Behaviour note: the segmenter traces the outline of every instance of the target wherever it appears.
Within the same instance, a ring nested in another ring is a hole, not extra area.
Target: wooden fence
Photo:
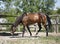
[[[4,25],[12,25],[14,23],[10,22],[7,22],[9,23],[0,23],[0,30],[5,30],[7,28],[3,29],[2,29]],[[14,17],[14,18],[18,16],[8,15],[0,15],[0,18],[5,18]],[[2,26],[1,27],[1,25],[2,25]]]
[[[60,15],[50,15],[50,16],[52,20],[52,24],[54,28],[53,27],[54,32],[57,32],[55,33],[59,32],[59,28],[60,22],[59,23]],[[6,15],[0,15],[0,18],[11,17],[16,17],[18,16]],[[0,23],[0,25],[12,25],[14,23]],[[21,27],[19,26],[18,25],[18,30],[21,30],[19,28]],[[31,27],[31,26],[30,25],[30,27]],[[34,26],[33,25],[33,27],[34,27]]]
[[[58,33],[59,31],[60,20],[58,19],[60,19],[60,15],[58,14],[56,15],[50,15],[50,16],[52,20],[53,21],[54,20],[56,21],[53,22],[52,23],[53,28],[54,26],[54,32]]]

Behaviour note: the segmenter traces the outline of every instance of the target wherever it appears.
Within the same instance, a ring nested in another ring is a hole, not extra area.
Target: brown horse
[[[24,13],[23,15],[19,16],[16,20],[16,22],[12,25],[11,30],[12,28],[12,33],[14,33],[16,29],[15,29],[18,24],[22,23],[23,25],[23,32],[22,36],[24,36],[25,28],[26,26],[30,34],[31,37],[32,35],[32,34],[29,28],[29,25],[36,23],[38,24],[39,28],[39,29],[36,34],[36,36],[41,29],[41,23],[42,23],[46,30],[46,36],[48,36],[48,34],[47,23],[48,21],[48,25],[50,29],[51,23],[49,16],[44,14],[45,13]]]

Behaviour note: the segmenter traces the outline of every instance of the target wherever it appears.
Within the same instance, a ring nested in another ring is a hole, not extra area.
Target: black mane
[[[22,20],[25,15],[27,15],[27,13],[25,11],[23,14],[17,17],[15,22],[13,24],[14,27],[18,26],[18,24],[22,23]]]

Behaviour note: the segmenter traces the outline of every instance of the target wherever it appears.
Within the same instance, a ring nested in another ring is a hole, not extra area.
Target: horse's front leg
[[[32,34],[28,25],[27,28],[30,34],[31,37],[32,35]]]
[[[24,37],[25,30],[25,26],[23,26],[23,28],[22,37]]]
[[[40,31],[42,27],[41,28],[41,24],[38,24],[39,29],[36,34],[37,35]]]

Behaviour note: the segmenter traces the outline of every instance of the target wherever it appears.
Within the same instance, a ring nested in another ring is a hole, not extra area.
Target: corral
[[[60,42],[60,37],[59,39],[60,35],[59,30],[58,28],[60,24],[60,23],[57,22],[60,21],[56,19],[59,19],[60,16],[52,15],[54,16],[49,16],[54,18],[51,19],[55,19],[55,23],[51,24],[53,25],[53,30],[55,31],[47,33],[50,35],[47,37],[46,38],[46,33],[45,32],[41,32],[36,36],[35,37],[35,32],[32,32],[33,36],[31,37],[30,38],[28,31],[26,34],[25,32],[25,37],[21,37],[21,33],[23,32],[16,32],[14,36],[11,36],[10,32],[4,32],[6,31],[0,32],[0,44],[60,44],[59,40]],[[13,23],[0,23],[0,25],[11,25]],[[20,27],[21,26],[17,27],[20,28]],[[5,17],[6,17],[6,16],[5,15]],[[10,17],[10,16],[9,15],[9,17]],[[15,17],[16,17],[16,16],[15,15]],[[34,30],[34,29],[33,28],[33,30]],[[19,34],[19,35],[18,36],[18,34]]]

